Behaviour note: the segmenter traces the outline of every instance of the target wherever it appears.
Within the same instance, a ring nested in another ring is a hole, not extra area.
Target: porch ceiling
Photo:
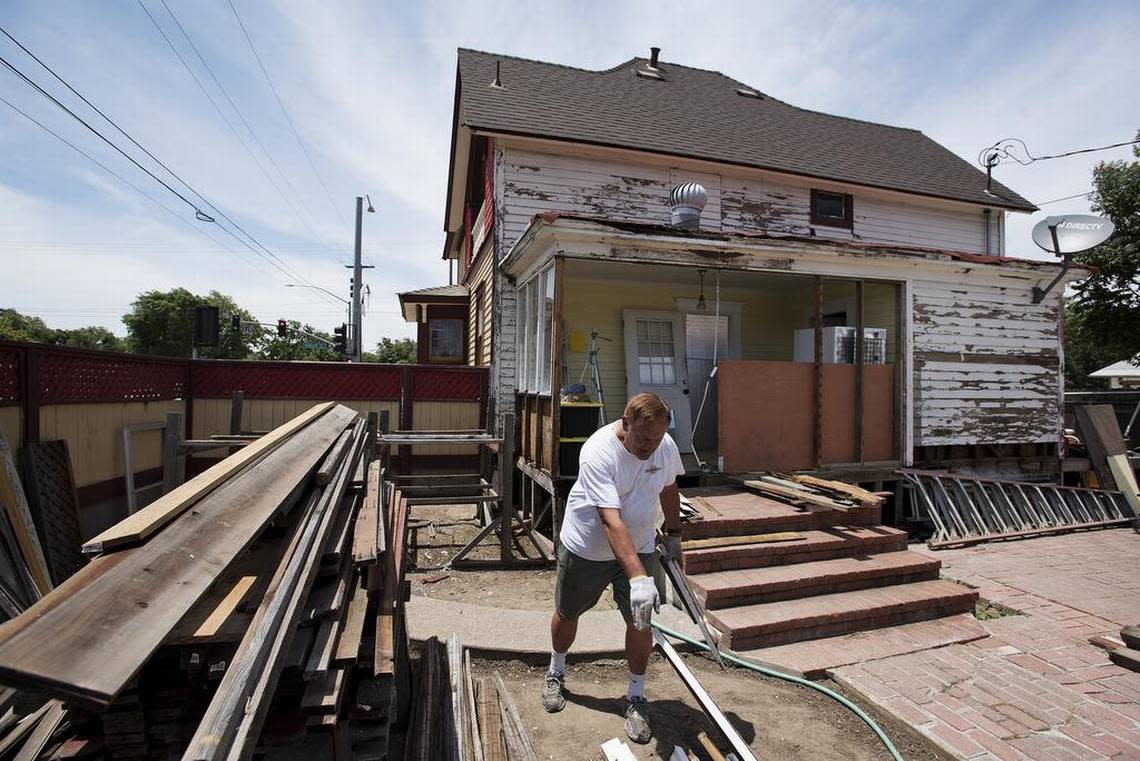
[[[572,285],[575,279],[661,283],[691,285],[695,299],[698,289],[698,279],[696,271],[690,266],[640,264],[617,261],[607,261],[568,259],[565,265],[565,272],[568,283]],[[811,283],[812,276],[795,274],[748,271],[732,271],[721,273],[721,287],[745,288],[757,290],[784,291],[795,281],[805,284]],[[715,266],[706,270],[705,283],[705,298],[711,298],[715,292],[716,284]]]

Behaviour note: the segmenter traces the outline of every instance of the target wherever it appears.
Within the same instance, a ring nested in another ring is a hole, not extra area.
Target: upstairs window
[[[811,224],[816,225],[853,229],[853,197],[847,194],[811,189]]]

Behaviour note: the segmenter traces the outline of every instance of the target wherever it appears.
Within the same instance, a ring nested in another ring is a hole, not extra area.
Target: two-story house
[[[886,480],[898,465],[951,462],[981,472],[1025,475],[1055,470],[1061,432],[1061,303],[1065,281],[1088,274],[1076,267],[1038,304],[1032,290],[1053,280],[1059,266],[1004,256],[1005,215],[1035,211],[1034,205],[918,131],[799,109],[722,74],[661,61],[657,52],[597,71],[460,49],[455,94],[443,257],[454,261],[458,277],[444,299],[430,290],[401,295],[405,313],[454,357],[490,366],[496,418],[514,412],[521,454],[546,485],[574,477],[579,443],[602,421],[618,417],[628,396],[645,389],[659,393],[675,407],[673,434],[694,471],[807,470],[862,483]],[[560,389],[580,383],[587,389],[564,404]],[[455,319],[460,302],[466,305],[466,320]]]

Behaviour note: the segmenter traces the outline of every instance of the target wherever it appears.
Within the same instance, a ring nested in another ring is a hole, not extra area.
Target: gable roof
[[[617,147],[766,169],[780,172],[1023,211],[1036,211],[1034,204],[995,181],[988,195],[984,173],[919,131],[809,111],[778,101],[720,73],[659,62],[660,80],[637,75],[649,66],[646,58],[634,58],[606,71],[594,71],[460,48],[457,87],[465,126],[487,131]],[[492,87],[498,62],[502,87]],[[748,90],[760,97],[741,96],[738,89]]]

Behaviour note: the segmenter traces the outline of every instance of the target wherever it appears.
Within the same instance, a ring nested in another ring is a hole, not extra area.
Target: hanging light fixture
[[[698,269],[699,283],[699,295],[696,306],[696,309],[700,311],[706,311],[707,306],[703,290],[705,270],[703,269]]]

